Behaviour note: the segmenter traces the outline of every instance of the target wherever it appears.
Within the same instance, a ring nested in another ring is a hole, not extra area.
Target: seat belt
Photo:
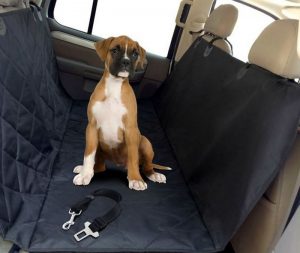
[[[122,198],[120,194],[114,190],[106,189],[98,189],[91,194],[86,196],[81,200],[72,205],[68,213],[71,214],[71,218],[61,226],[63,230],[69,230],[71,226],[75,224],[74,220],[75,220],[76,216],[80,216],[89,206],[92,201],[97,197],[104,197],[112,199],[116,202],[114,206],[108,211],[105,214],[94,219],[93,222],[86,221],[84,224],[85,228],[80,231],[74,235],[75,239],[79,242],[89,236],[93,236],[95,238],[99,237],[99,232],[103,230],[107,225],[113,221],[120,215],[121,211],[120,202]]]
[[[170,65],[168,74],[170,74],[174,67],[175,63],[175,59],[178,47],[180,42],[181,36],[183,32],[183,26],[176,25],[175,28],[171,42],[170,48],[169,49],[167,58],[171,59],[170,60]],[[182,9],[181,15],[179,20],[181,24],[185,24],[191,7],[191,4],[185,3]]]

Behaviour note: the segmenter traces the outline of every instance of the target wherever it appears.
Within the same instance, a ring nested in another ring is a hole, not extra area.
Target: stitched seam
[[[44,209],[45,203],[48,197],[49,191],[50,188],[53,175],[53,166],[57,158],[57,155],[61,149],[65,137],[66,129],[67,131],[68,122],[70,118],[70,113],[72,109],[73,105],[73,102],[70,107],[67,116],[68,114],[68,119],[65,124],[63,137],[60,143],[60,145],[57,151],[55,156],[54,156],[51,164],[51,168],[52,168],[50,177],[45,194],[45,196],[40,209],[37,220],[30,238],[28,246],[28,249],[30,249],[30,246],[34,237],[38,222]]]
[[[38,149],[31,141],[31,140],[26,139],[24,136],[22,136],[22,134],[18,132],[18,130],[13,127],[5,118],[2,118],[3,122],[6,122],[7,125],[11,127],[11,128],[15,130],[15,131],[18,135],[18,136],[23,137],[21,138],[27,141],[27,142],[31,144],[31,146],[35,148],[36,151],[38,151],[38,153],[42,154],[42,156],[46,157],[47,154],[45,154]],[[51,146],[50,142],[49,145]]]
[[[22,103],[14,96],[11,93],[7,88],[7,87],[4,86],[2,82],[1,83],[3,88],[12,99],[13,97],[13,100],[23,107],[27,113],[31,114],[32,116],[38,120],[41,124],[43,123],[41,119],[40,119],[32,112]]]
[[[16,157],[15,157],[6,150],[4,148],[3,150],[7,155],[13,159],[18,163],[22,164],[22,165],[26,166],[26,168],[31,170],[39,174],[40,174],[40,176],[47,178],[49,178],[46,175],[39,171],[35,169],[31,166],[30,165],[25,163],[22,161],[17,160]]]

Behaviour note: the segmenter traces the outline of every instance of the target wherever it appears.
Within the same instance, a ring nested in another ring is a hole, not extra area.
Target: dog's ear
[[[145,48],[144,50],[137,42],[137,46],[139,55],[137,66],[142,69],[144,69],[144,67],[147,63],[146,54]]]
[[[108,50],[109,52],[109,47],[111,43],[114,38],[115,37],[110,37],[106,39],[101,41],[95,42],[95,48],[97,53],[102,61],[105,61],[107,56]]]

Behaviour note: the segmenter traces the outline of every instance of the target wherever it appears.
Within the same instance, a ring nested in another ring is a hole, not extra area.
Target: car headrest
[[[7,12],[19,9],[25,8],[29,6],[29,0],[0,0],[0,13],[3,12]]]
[[[277,20],[273,22],[263,30],[250,49],[248,57],[249,63],[257,65],[274,73],[275,74],[291,79],[300,78],[300,58],[297,52],[297,42],[299,21],[294,19],[286,19],[284,20]]]
[[[236,23],[238,16],[238,9],[234,6],[230,4],[223,4],[225,5],[221,5],[212,11],[212,12],[206,21],[205,25],[203,30],[218,36],[222,38],[226,38],[231,35],[232,32]]]

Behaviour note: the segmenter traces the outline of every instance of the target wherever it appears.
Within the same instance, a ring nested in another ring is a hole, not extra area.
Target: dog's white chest
[[[103,141],[111,148],[117,147],[120,142],[118,135],[119,129],[123,130],[124,128],[123,122],[122,120],[123,116],[127,113],[127,111],[121,100],[121,93],[122,79],[109,76],[106,80],[105,97],[106,95],[105,101],[97,101],[94,105],[92,109],[93,114],[97,122],[97,128],[101,128],[102,135],[103,137]]]

